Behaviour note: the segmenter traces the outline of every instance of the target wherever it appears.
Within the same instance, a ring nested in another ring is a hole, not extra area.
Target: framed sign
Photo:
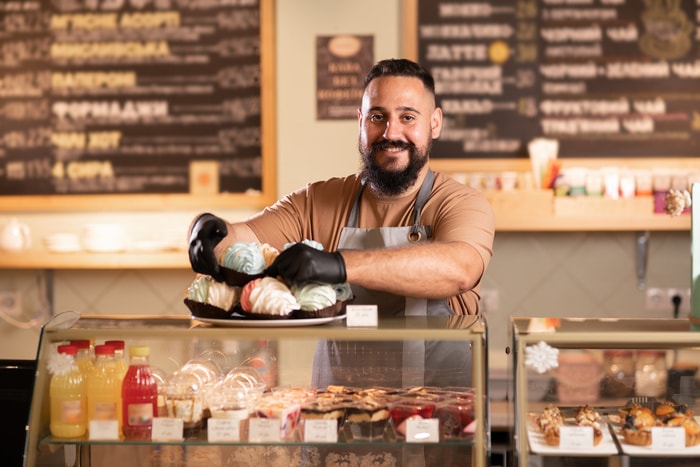
[[[544,0],[449,1],[435,0],[404,0],[405,49],[408,56],[417,60],[430,69],[436,80],[438,103],[444,111],[444,131],[433,147],[432,159],[472,159],[491,160],[528,158],[527,143],[539,136],[558,140],[560,158],[695,158],[700,152],[700,95],[697,86],[699,76],[697,31],[700,8],[695,0],[628,2],[555,2]]]
[[[274,23],[274,0],[241,0],[230,2],[191,1],[95,0],[19,0],[0,3],[3,20],[0,101],[0,210],[58,210],[262,207],[274,201],[275,180]]]

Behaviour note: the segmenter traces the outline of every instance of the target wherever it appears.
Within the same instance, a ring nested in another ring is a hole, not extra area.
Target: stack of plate
[[[90,224],[85,226],[82,239],[83,245],[87,251],[94,252],[117,252],[125,250],[127,241],[124,226],[117,224]]]
[[[68,233],[56,233],[43,236],[43,240],[44,244],[49,251],[54,252],[76,252],[81,250],[81,246],[77,235]]]

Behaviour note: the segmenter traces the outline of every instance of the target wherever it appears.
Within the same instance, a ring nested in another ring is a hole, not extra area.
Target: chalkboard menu
[[[263,50],[259,0],[28,0],[0,2],[0,15],[2,19],[0,67],[0,197],[18,195],[51,195],[190,194],[213,195],[229,193],[262,194],[264,183],[261,55]]]
[[[538,136],[560,141],[560,157],[694,157],[700,154],[700,63],[698,42],[700,37],[700,3],[696,0],[503,0],[477,1],[416,0],[417,18],[416,32],[417,59],[431,70],[435,78],[439,104],[444,111],[444,129],[432,152],[433,158],[498,158],[527,157],[527,143]]]

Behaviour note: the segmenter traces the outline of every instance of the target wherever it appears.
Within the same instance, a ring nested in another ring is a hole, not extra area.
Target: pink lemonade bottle
[[[157,408],[158,388],[149,363],[150,350],[149,346],[129,346],[130,364],[122,384],[122,423],[124,438],[132,440],[151,440],[152,420],[157,414]]]

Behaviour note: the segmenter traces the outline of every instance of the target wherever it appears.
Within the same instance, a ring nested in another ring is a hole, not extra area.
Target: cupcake
[[[215,282],[210,276],[198,276],[187,289],[184,301],[185,305],[189,308],[193,316],[202,318],[221,319],[229,318],[238,302],[241,292],[240,287],[231,287],[224,283]]]
[[[318,282],[308,282],[293,289],[293,295],[301,308],[293,313],[293,318],[316,318],[331,317],[339,315],[343,309],[343,302],[338,301],[335,288],[331,285]]]
[[[236,242],[229,247],[220,258],[220,263],[222,274],[226,283],[233,286],[242,286],[251,281],[257,278],[263,277],[264,271],[267,267],[273,261],[277,254],[276,250],[272,247],[268,245],[262,245],[252,242]]]
[[[262,277],[254,280],[248,283],[242,288],[241,294],[240,307],[236,310],[243,315],[258,319],[284,319],[289,318],[294,311],[300,308],[298,303],[288,287],[283,282],[271,277]]]

